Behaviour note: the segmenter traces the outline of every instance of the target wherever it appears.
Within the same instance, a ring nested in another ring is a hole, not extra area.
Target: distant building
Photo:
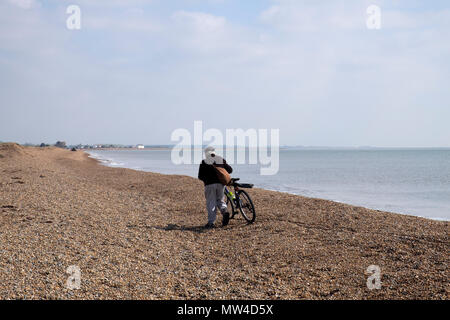
[[[56,147],[61,148],[66,148],[66,142],[64,141],[57,141],[55,145]]]
[[[144,145],[140,144],[138,144],[137,147],[137,149],[144,149]]]

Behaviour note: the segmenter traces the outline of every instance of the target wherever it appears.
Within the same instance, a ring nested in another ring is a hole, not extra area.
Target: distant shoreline
[[[118,147],[116,148],[84,148],[78,149],[76,150],[85,151],[93,151],[97,150],[108,151],[108,150],[113,151],[124,151],[128,150],[135,151],[156,150],[171,150],[170,148],[166,147],[152,147],[138,148],[134,147],[132,148]]]

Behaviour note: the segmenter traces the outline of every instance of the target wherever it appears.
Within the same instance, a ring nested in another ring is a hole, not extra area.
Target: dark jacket
[[[205,185],[208,185],[216,183],[220,183],[220,182],[217,176],[216,171],[213,165],[212,164],[208,164],[203,160],[199,167],[198,178],[203,181]],[[225,168],[226,171],[231,174],[233,170],[231,166],[227,164],[225,159],[223,159],[221,164],[215,164],[215,166]]]

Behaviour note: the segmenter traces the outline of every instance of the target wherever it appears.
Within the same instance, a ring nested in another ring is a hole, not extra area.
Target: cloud
[[[147,5],[152,3],[152,0],[78,0],[74,1],[70,0],[56,0],[59,2],[64,2],[65,5],[76,4],[81,7],[88,8],[96,8],[104,10],[111,8],[132,8]]]
[[[200,12],[176,11],[172,16],[173,20],[177,22],[181,23],[189,27],[193,27],[196,31],[201,32],[216,32],[224,28],[226,22],[225,18],[206,13]]]
[[[103,16],[99,14],[97,15],[93,15],[83,18],[83,27],[88,29],[97,30],[113,31],[140,32],[156,32],[160,31],[162,27],[159,23],[160,22],[135,14],[140,11],[133,12],[127,12],[113,17]]]
[[[39,2],[38,2],[35,0],[8,0],[9,2],[10,3],[24,9],[30,9],[34,7],[39,6]]]
[[[261,21],[274,27],[286,31],[304,31],[311,32],[323,29],[348,29],[357,28],[361,26],[365,26],[363,14],[364,7],[363,3],[355,5],[344,5],[340,2],[336,2],[322,1],[324,2],[310,1],[303,2],[293,1],[277,1],[278,4],[272,6],[261,12],[260,17]]]

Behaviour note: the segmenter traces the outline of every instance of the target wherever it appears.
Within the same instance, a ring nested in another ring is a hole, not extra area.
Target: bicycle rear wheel
[[[256,215],[255,208],[251,199],[247,192],[243,190],[239,190],[237,193],[239,197],[238,207],[245,220],[249,223],[253,223],[255,221]]]

